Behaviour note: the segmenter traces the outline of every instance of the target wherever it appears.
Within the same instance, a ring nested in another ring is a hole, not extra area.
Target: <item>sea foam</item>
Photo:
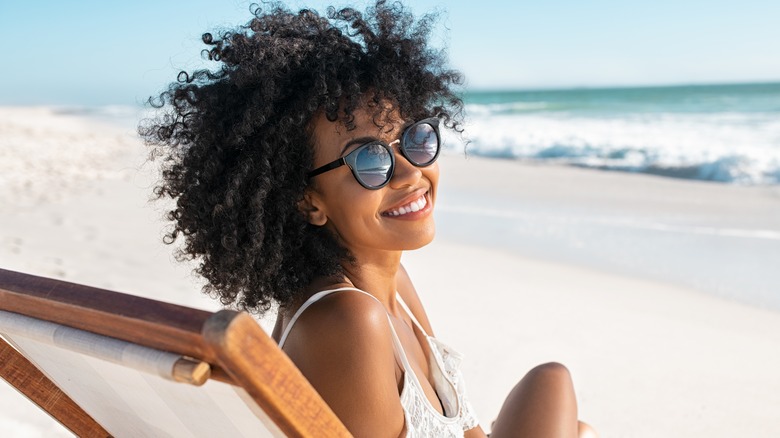
[[[706,105],[699,103],[692,109],[689,104],[683,109],[679,102],[654,103],[650,111],[647,103],[636,103],[627,99],[618,106],[614,100],[602,105],[591,101],[579,105],[572,101],[546,101],[542,99],[475,103],[480,100],[478,95],[466,106],[467,118],[465,138],[468,142],[467,150],[470,154],[499,158],[540,160],[599,169],[647,173],[673,177],[750,185],[780,184],[780,113],[764,105],[758,111],[743,107],[718,106],[722,100],[712,100]]]

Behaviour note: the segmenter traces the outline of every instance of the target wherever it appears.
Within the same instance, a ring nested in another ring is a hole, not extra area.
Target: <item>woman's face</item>
[[[307,197],[308,203],[309,220],[314,224],[327,226],[353,255],[359,259],[360,255],[372,250],[398,251],[416,249],[430,243],[435,233],[433,210],[439,175],[438,163],[422,168],[414,166],[399,152],[400,142],[394,142],[402,136],[404,128],[416,121],[401,119],[397,111],[384,112],[375,118],[372,109],[359,109],[354,112],[355,129],[349,130],[339,121],[331,122],[322,114],[313,121],[314,169],[342,157],[362,145],[371,141],[380,140],[391,145],[395,158],[395,171],[388,184],[377,190],[365,189],[354,177],[349,167],[345,165],[313,177]],[[412,211],[411,203],[416,203],[416,211]]]

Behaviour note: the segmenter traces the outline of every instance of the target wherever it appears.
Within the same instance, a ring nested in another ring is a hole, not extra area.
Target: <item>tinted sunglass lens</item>
[[[361,148],[355,161],[355,171],[362,183],[370,187],[378,187],[383,185],[390,179],[392,168],[392,159],[387,148],[378,143],[373,143]]]
[[[420,123],[409,128],[404,135],[403,148],[408,159],[418,166],[423,166],[431,164],[436,157],[439,149],[440,143],[438,135],[435,129],[431,124],[425,123]]]

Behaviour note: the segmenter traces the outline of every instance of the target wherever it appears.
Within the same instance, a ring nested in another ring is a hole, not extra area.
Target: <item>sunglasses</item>
[[[395,155],[390,146],[400,141],[400,150],[402,155],[412,164],[417,167],[425,167],[434,163],[440,153],[441,143],[439,128],[439,119],[434,117],[425,119],[417,122],[405,129],[401,138],[389,144],[378,140],[364,144],[342,157],[309,172],[307,177],[311,178],[347,164],[356,180],[366,189],[375,190],[384,187],[393,176],[395,164]]]

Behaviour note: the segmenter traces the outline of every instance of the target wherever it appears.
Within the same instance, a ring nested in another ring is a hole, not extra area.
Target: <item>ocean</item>
[[[445,135],[445,148],[451,153],[462,153],[465,148],[467,154],[502,159],[519,159],[562,164],[611,171],[637,172],[663,176],[744,185],[780,185],[780,83],[758,84],[702,85],[654,87],[515,91],[473,91],[464,93],[466,120],[464,136]],[[128,106],[58,107],[59,112],[84,115],[106,122],[118,124],[129,131],[135,130],[139,120],[154,113],[153,109]]]
[[[705,85],[591,89],[466,92],[464,97],[468,122],[466,126],[467,152],[474,155],[505,159],[519,159],[559,163],[596,169],[645,173],[671,177],[747,185],[780,185],[780,83],[759,84]],[[450,142],[450,148],[460,148],[459,142]]]

